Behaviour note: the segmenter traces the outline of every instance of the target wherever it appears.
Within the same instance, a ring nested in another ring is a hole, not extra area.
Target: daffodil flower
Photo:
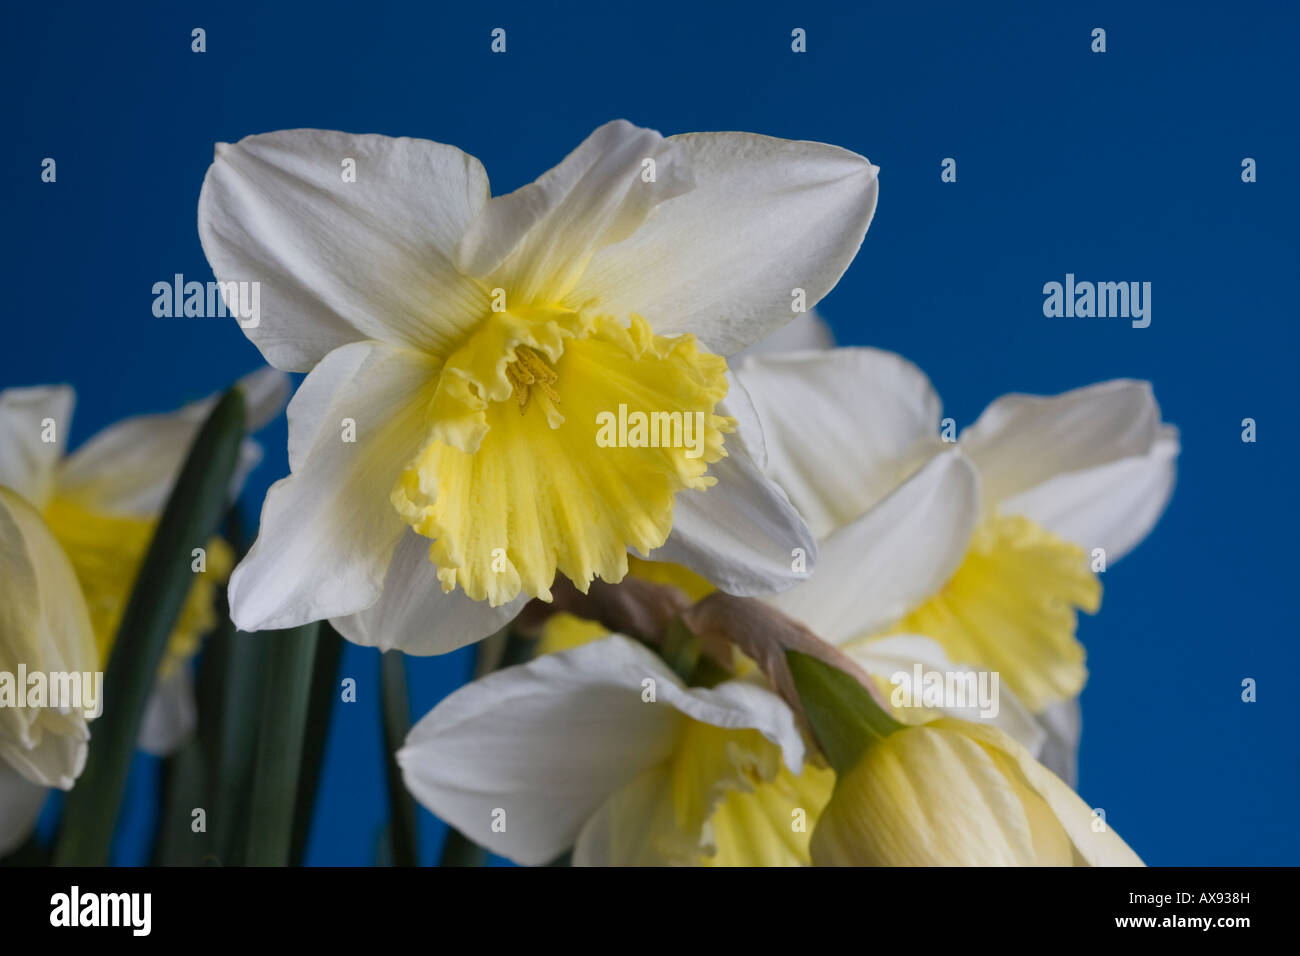
[[[870,349],[843,349],[751,358],[738,373],[758,412],[766,439],[769,473],[782,485],[819,540],[820,566],[805,583],[769,599],[775,606],[850,653],[861,653],[884,634],[910,633],[935,639],[952,660],[993,671],[1043,722],[1057,743],[1068,749],[1078,724],[1072,701],[1086,680],[1083,648],[1075,636],[1077,610],[1096,612],[1102,591],[1095,571],[1120,559],[1145,537],[1164,509],[1172,492],[1178,448],[1177,430],[1163,423],[1149,383],[1119,379],[1049,397],[1007,395],[993,402],[974,424],[945,442],[939,398],[923,372],[897,355]]]
[[[16,673],[20,663],[30,672],[102,672],[140,565],[164,504],[213,399],[192,403],[173,413],[130,418],[109,426],[65,457],[75,395],[70,387],[52,386],[0,390],[0,603],[0,671]],[[48,787],[71,788],[84,765],[88,732],[84,712],[60,713],[57,709],[4,707],[0,709],[0,754],[9,769],[0,768],[0,837],[28,832]],[[140,747],[157,755],[171,751],[193,728],[194,710],[186,661],[197,649],[200,636],[214,626],[213,590],[234,564],[228,545],[216,537],[205,544],[205,570],[196,575],[171,638],[141,730]],[[258,428],[282,409],[289,385],[285,374],[265,368],[240,380],[248,402],[250,428]],[[242,445],[231,497],[260,457],[260,446],[248,439]]]
[[[805,761],[805,745],[791,709],[779,696],[757,683],[733,679],[714,688],[688,687],[649,648],[617,634],[492,674],[455,691],[415,725],[398,755],[407,787],[421,803],[481,845],[524,865],[544,864],[572,847],[574,865],[793,865],[806,862],[812,822],[830,795],[834,775]]]
[[[254,631],[328,618],[349,640],[417,653],[442,653],[495,631],[531,597],[547,597],[558,572],[583,587],[595,577],[617,582],[626,572],[628,551],[660,549],[744,594],[776,590],[794,582],[791,553],[813,542],[783,493],[761,475],[762,442],[741,390],[729,386],[724,357],[775,329],[830,290],[856,253],[875,208],[877,169],[860,156],[832,146],[738,133],[702,133],[666,138],[619,120],[599,128],[555,168],[516,192],[492,198],[482,164],[456,148],[427,141],[313,130],[274,132],[219,146],[199,198],[199,232],[208,259],[221,282],[262,282],[260,316],[241,325],[272,366],[310,373],[289,406],[290,474],[267,495],[258,541],[231,578],[232,615],[241,628]],[[622,408],[696,424],[693,447],[641,437],[602,443],[599,422]]]

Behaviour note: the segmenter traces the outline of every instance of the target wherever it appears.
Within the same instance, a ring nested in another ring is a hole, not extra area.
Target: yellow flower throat
[[[564,574],[583,591],[595,576],[616,583],[627,573],[629,547],[646,554],[664,544],[672,525],[674,495],[683,488],[705,489],[715,482],[706,469],[725,455],[723,435],[735,429],[734,420],[713,412],[727,392],[725,359],[701,350],[692,335],[658,336],[639,315],[627,322],[557,306],[518,308],[490,315],[441,366],[427,409],[428,439],[397,479],[390,500],[410,527],[431,540],[429,556],[446,591],[459,585],[470,598],[501,605],[521,594],[548,599],[557,574]],[[702,451],[686,447],[603,447],[597,440],[599,418],[621,407],[703,421]]]

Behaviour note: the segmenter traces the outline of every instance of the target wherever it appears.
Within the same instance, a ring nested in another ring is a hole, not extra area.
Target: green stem
[[[418,866],[416,805],[406,788],[396,758],[396,752],[403,744],[411,725],[404,657],[400,651],[387,651],[381,655],[381,685],[386,775],[390,812],[389,832],[392,866]]]
[[[319,640],[314,668],[301,775],[297,795],[290,855],[291,865],[301,866],[304,861],[324,759],[332,710],[339,693],[337,679],[343,648],[343,638],[326,622],[321,622]]]
[[[314,622],[290,630],[259,635],[257,639],[271,642],[270,659],[262,702],[260,732],[254,764],[251,795],[242,847],[246,866],[284,866],[288,864],[302,758],[319,624]]]
[[[789,650],[786,655],[792,677],[809,723],[825,756],[837,774],[843,775],[853,768],[869,746],[904,726],[882,709],[870,692],[856,678],[817,658],[797,651]]]
[[[268,636],[238,632],[227,618],[205,647],[198,683],[199,736],[204,758],[207,784],[206,800],[209,813],[210,861],[220,864],[233,862],[237,854],[236,834],[241,820],[246,820],[253,760],[256,751],[263,687],[270,650]]]
[[[206,856],[211,833],[204,798],[205,779],[201,749],[197,740],[192,736],[164,762],[162,775],[160,824],[155,835],[152,864],[163,866],[191,866],[201,864]],[[203,829],[195,830],[195,812],[198,808],[203,810]]]

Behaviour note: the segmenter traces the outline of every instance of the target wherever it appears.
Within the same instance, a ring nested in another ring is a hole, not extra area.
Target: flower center
[[[516,350],[516,359],[505,367],[506,375],[513,387],[512,398],[517,404],[522,415],[526,413],[535,393],[546,412],[549,421],[555,415],[560,419],[553,427],[563,422],[563,417],[555,407],[560,401],[560,397],[554,386],[558,379],[558,374],[534,349],[520,345]]]
[[[469,597],[499,606],[520,594],[547,599],[558,572],[584,590],[595,576],[615,583],[627,573],[629,547],[645,554],[662,545],[671,529],[674,495],[683,488],[704,489],[715,483],[707,466],[724,456],[723,435],[735,427],[734,420],[713,412],[727,392],[726,360],[701,350],[691,335],[659,336],[637,315],[627,324],[554,306],[493,314],[443,366],[428,413],[429,438],[397,480],[390,499],[403,520],[431,541],[430,556],[445,590],[460,586]]]

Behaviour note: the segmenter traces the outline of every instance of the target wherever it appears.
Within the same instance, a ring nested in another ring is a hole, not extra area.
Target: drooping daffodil
[[[7,568],[0,581],[0,671],[13,674],[21,663],[28,673],[101,672],[162,509],[214,397],[191,403],[171,413],[133,417],[111,425],[65,455],[75,396],[67,385],[0,390],[0,558]],[[0,785],[2,830],[22,835],[28,829],[48,787],[70,788],[84,765],[88,730],[83,712],[60,713],[57,709],[0,707],[0,756],[19,779],[6,778]],[[191,731],[195,717],[187,660],[197,651],[200,637],[215,625],[214,592],[234,564],[229,546],[216,536],[204,545],[203,569],[197,572],[170,640],[141,729],[140,746],[151,753],[168,753]],[[265,367],[239,381],[247,401],[249,430],[259,428],[283,408],[289,386],[287,375]],[[231,489],[232,499],[262,454],[256,441],[243,441]]]
[[[258,541],[231,578],[233,620],[247,631],[328,619],[352,641],[424,654],[446,652],[494,631],[532,597],[546,598],[558,573],[584,588],[594,577],[617,582],[626,572],[628,550],[660,549],[741,593],[765,593],[793,584],[789,554],[816,546],[782,491],[760,473],[761,438],[742,392],[729,383],[724,358],[792,319],[792,304],[816,302],[834,286],[860,245],[875,208],[878,170],[862,157],[838,147],[739,133],[699,133],[669,137],[618,120],[598,128],[558,165],[522,189],[492,198],[482,164],[456,147],[421,140],[314,130],[282,131],[219,145],[200,194],[199,232],[208,261],[222,283],[261,282],[260,315],[240,325],[274,367],[309,373],[289,407],[290,476],[275,485],[265,501]],[[660,417],[667,440],[622,424],[624,414]]]
[[[792,710],[779,696],[756,681],[730,680],[711,688],[686,686],[657,654],[629,638],[613,635],[490,674],[455,691],[413,727],[398,757],[408,789],[426,807],[485,848],[525,865],[546,864],[572,847],[574,865],[791,865],[806,862],[811,823],[830,795],[834,775],[805,761],[805,745]]]

